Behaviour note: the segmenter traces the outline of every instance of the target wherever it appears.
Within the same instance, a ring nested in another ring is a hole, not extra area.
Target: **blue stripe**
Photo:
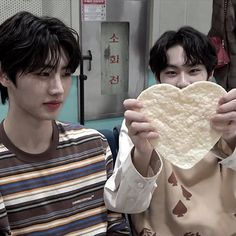
[[[105,222],[107,223],[107,212],[103,213],[99,213],[99,215],[91,216],[91,217],[75,221],[66,225],[55,228],[42,232],[37,232],[29,234],[27,235],[32,236],[36,236],[55,235],[64,235],[67,233],[73,232],[78,230],[85,229],[94,225]]]
[[[103,161],[85,167],[76,169],[69,171],[43,177],[42,176],[38,176],[38,178],[26,180],[8,184],[2,185],[0,187],[0,191],[2,195],[5,195],[14,193],[26,190],[33,189],[56,184],[62,182],[61,180],[63,179],[63,182],[70,181],[70,180],[77,179],[81,177],[86,176],[90,174],[96,173],[104,170],[104,161]]]

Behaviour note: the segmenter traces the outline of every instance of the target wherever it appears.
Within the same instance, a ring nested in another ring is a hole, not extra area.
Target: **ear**
[[[3,85],[1,86],[8,87],[10,83],[10,81],[7,76],[5,72],[4,73],[1,67],[1,63],[0,65],[0,83]]]

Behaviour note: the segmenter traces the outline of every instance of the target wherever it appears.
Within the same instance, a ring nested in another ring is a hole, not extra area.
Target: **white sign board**
[[[106,19],[106,0],[82,0],[82,13],[81,11],[83,21],[105,21]]]

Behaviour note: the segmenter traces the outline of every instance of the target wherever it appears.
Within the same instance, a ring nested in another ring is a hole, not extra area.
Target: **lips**
[[[47,108],[51,110],[55,110],[59,109],[62,103],[62,101],[52,101],[48,102],[44,103],[44,104]]]

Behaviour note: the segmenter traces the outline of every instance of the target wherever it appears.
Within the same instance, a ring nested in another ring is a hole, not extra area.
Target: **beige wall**
[[[212,6],[212,0],[151,0],[152,13],[151,18],[152,20],[150,40],[151,46],[155,41],[164,31],[169,30],[175,30],[184,25],[189,25],[199,30],[204,33],[207,33],[209,30],[211,22]]]

